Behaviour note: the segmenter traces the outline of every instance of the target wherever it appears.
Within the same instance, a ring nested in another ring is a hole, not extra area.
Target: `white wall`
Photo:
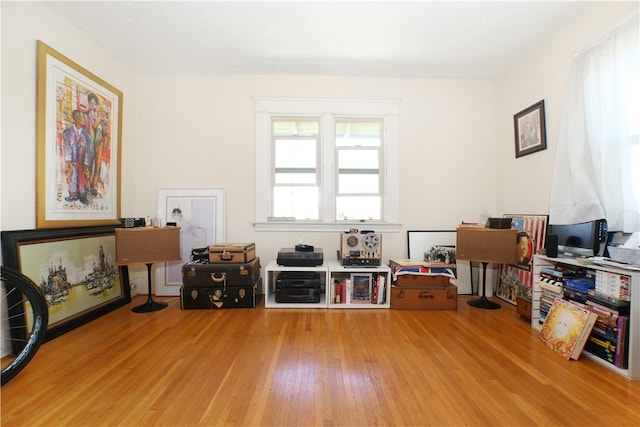
[[[276,257],[278,249],[292,246],[300,240],[322,247],[333,260],[340,241],[337,233],[285,233],[255,232],[252,224],[255,218],[255,134],[253,97],[306,97],[400,99],[401,233],[388,233],[383,236],[384,257],[406,257],[406,229],[453,229],[462,219],[476,220],[483,209],[493,209],[495,204],[494,141],[494,90],[492,82],[482,81],[386,79],[294,76],[244,76],[222,77],[198,76],[187,78],[168,76],[141,76],[138,83],[137,160],[138,197],[130,214],[144,215],[155,205],[157,188],[225,187],[227,197],[227,241],[255,241],[258,253],[265,262]]]
[[[41,4],[26,2],[2,2],[1,40],[2,77],[1,84],[2,113],[1,148],[2,152],[1,175],[1,230],[29,229],[35,228],[36,148],[36,113],[37,39],[41,41],[95,74],[124,93],[123,124],[123,141],[132,141],[135,127],[135,75],[126,65],[119,63],[109,54],[90,40],[87,36],[68,24]],[[129,188],[134,187],[131,158],[132,145],[123,144],[123,157],[122,181]],[[135,192],[123,192],[122,205],[130,204]]]
[[[35,180],[36,42],[38,38],[124,92],[122,172],[122,216],[155,216],[158,188],[226,188],[227,241],[254,241],[264,264],[275,257],[279,248],[294,244],[299,240],[320,246],[330,258],[339,246],[339,237],[333,233],[289,233],[255,232],[252,226],[255,203],[254,96],[400,99],[400,188],[402,232],[383,235],[384,258],[406,257],[406,229],[452,229],[462,220],[475,221],[484,210],[497,216],[506,213],[546,213],[558,122],[572,50],[609,27],[633,7],[635,3],[599,5],[540,48],[524,57],[521,62],[497,81],[350,78],[311,76],[165,76],[137,75],[40,3],[2,2],[2,192],[1,225],[3,230],[35,228]],[[515,160],[514,155],[513,114],[543,98],[547,101],[548,150]]]

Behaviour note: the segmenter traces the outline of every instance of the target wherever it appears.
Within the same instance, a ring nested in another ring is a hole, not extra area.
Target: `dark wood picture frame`
[[[547,148],[545,116],[545,108],[544,99],[527,108],[514,115],[515,147],[515,156],[517,158],[543,150]]]
[[[128,273],[128,269],[116,266],[115,243],[115,226],[110,225],[102,226],[5,231],[1,232],[3,264],[16,270],[27,276],[43,290],[49,309],[49,323],[45,337],[47,341],[89,322],[131,301]],[[66,305],[66,296],[73,292],[74,306]]]

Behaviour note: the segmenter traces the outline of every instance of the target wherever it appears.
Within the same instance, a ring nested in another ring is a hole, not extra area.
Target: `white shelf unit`
[[[329,261],[327,289],[328,308],[384,309],[390,307],[391,271],[388,266],[374,266],[370,267],[354,266],[344,266],[337,261]],[[378,278],[382,280],[381,289],[384,289],[384,299],[382,303],[371,303],[371,293],[375,292],[376,284]],[[335,293],[335,282],[339,281],[343,287],[348,279],[350,283],[350,288],[343,293],[346,296],[342,302],[336,302]],[[355,277],[363,279],[363,291],[360,295],[365,299],[361,300],[354,299],[354,284],[351,279]],[[368,278],[371,282],[370,286],[367,282]]]
[[[265,268],[265,308],[327,308],[326,285],[328,282],[328,269],[326,263],[320,266],[308,267],[295,267],[278,265],[276,261],[271,261]],[[275,301],[275,286],[277,277],[282,272],[316,272],[320,274],[321,284],[321,298],[319,303],[280,303]]]
[[[587,357],[599,363],[617,373],[632,380],[640,380],[640,272],[636,271],[592,264],[585,265],[572,258],[559,257],[555,258],[539,255],[534,255],[534,269],[531,326],[538,331],[541,327],[540,318],[540,300],[541,290],[538,283],[538,279],[543,268],[560,265],[583,268],[595,271],[603,271],[630,276],[632,281],[629,286],[630,296],[629,331],[628,360],[628,369],[621,369],[584,350],[582,356]]]

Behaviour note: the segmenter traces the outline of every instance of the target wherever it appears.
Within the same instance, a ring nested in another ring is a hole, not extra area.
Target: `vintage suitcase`
[[[260,258],[256,257],[252,261],[245,263],[222,263],[206,264],[195,262],[191,262],[185,263],[182,267],[182,278],[184,286],[193,288],[196,287],[207,288],[229,286],[237,287],[242,286],[251,286],[258,282],[260,275]]]
[[[393,284],[397,286],[404,287],[447,287],[450,283],[450,277],[443,275],[428,275],[406,274],[397,275]]]
[[[257,284],[249,286],[204,287],[187,287],[183,285],[180,290],[180,306],[182,310],[195,309],[215,309],[238,308],[253,308],[257,306],[257,299],[256,294]]]
[[[255,243],[223,243],[217,244],[209,245],[209,263],[246,263],[251,261],[256,258]]]
[[[443,287],[407,287],[391,286],[391,296],[390,305],[391,309],[433,310],[457,310],[457,287],[453,285]]]

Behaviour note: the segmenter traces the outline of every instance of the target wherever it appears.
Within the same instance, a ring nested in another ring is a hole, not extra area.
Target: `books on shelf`
[[[539,332],[538,336],[547,346],[567,360],[572,359],[578,359],[584,347],[598,317],[596,314],[585,308],[577,305],[571,302],[560,298],[556,298],[553,303]]]
[[[385,274],[373,273],[353,273],[345,277],[334,277],[330,295],[331,304],[360,305],[381,305],[387,303],[386,296],[387,282]]]

